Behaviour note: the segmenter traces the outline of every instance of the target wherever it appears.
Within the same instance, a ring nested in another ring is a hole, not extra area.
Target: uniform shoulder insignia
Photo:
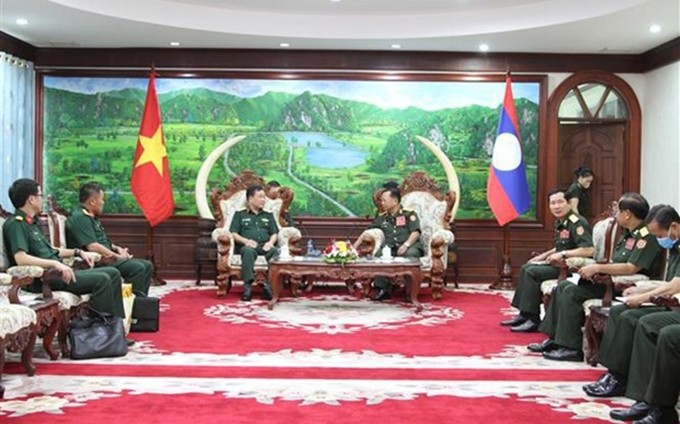
[[[16,221],[24,221],[24,218],[22,216],[16,215],[15,218]]]
[[[402,208],[402,211],[406,213],[412,213],[415,212],[411,209]]]
[[[641,239],[636,243],[636,247],[639,249],[644,249],[645,245],[646,247],[647,241],[645,240]]]
[[[411,214],[410,219],[412,221],[416,221],[416,219],[417,219],[415,214]]]
[[[569,220],[573,223],[575,223],[579,221],[578,215],[577,217],[575,214],[571,214],[569,218]]]
[[[584,228],[582,226],[578,226],[576,229],[576,233],[580,236],[584,234]]]
[[[639,231],[640,236],[642,237],[646,237],[649,233],[649,231],[646,226],[644,227],[642,227]]]

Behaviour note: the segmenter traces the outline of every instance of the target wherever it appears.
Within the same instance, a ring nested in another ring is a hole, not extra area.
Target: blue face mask
[[[672,249],[675,244],[678,240],[674,240],[667,236],[662,238],[657,238],[658,243],[662,248],[667,249]]]

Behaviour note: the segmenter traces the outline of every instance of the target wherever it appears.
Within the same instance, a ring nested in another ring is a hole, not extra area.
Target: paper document
[[[625,304],[628,304],[627,299],[627,298],[623,296],[614,297],[616,298],[614,299]],[[651,302],[645,302],[640,305],[642,307],[659,306]]]
[[[577,285],[579,283],[580,279],[581,278],[579,274],[575,273],[574,272],[571,276],[566,279],[568,281],[572,282],[572,283]]]

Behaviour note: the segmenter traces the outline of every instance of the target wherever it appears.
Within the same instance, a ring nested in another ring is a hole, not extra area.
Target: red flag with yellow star
[[[171,185],[167,152],[162,130],[162,121],[155,88],[155,73],[152,72],[149,80],[145,104],[133,165],[131,180],[131,190],[151,227],[155,226],[172,215],[174,210],[174,200]]]

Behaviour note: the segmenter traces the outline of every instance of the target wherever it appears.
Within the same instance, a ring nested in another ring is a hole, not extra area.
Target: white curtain
[[[34,178],[34,162],[35,140],[34,132],[35,102],[35,72],[33,64],[0,51],[0,156],[1,160],[0,169],[0,205],[10,212],[14,211],[7,193],[9,187],[13,181],[19,178]]]

